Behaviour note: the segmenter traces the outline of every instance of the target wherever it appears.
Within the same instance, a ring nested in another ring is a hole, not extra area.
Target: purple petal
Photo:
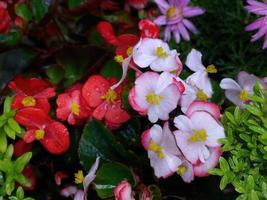
[[[174,30],[176,31],[173,31],[174,37],[177,44],[179,44],[181,39],[180,34],[178,30]]]
[[[154,20],[154,24],[155,23],[160,26],[165,25],[166,25],[167,21],[167,19],[165,15],[162,15],[158,17]]]
[[[264,3],[265,7],[259,6],[245,6],[245,9],[252,13],[260,15],[266,15],[267,13],[267,7]]]
[[[185,27],[182,23],[179,23],[178,25],[178,29],[183,38],[187,41],[191,40],[190,39],[189,33],[188,32]]]
[[[260,38],[267,33],[267,26],[264,26],[260,28],[258,32],[254,35],[252,37],[251,41],[254,42],[258,40]]]
[[[265,49],[267,48],[267,34],[266,34],[264,39],[264,43],[262,48]]]
[[[256,1],[254,0],[247,0],[247,4],[249,4],[251,6],[263,6],[261,7],[267,6],[265,3]]]
[[[196,16],[201,15],[205,12],[205,10],[199,7],[185,7],[183,11],[183,16],[186,17],[192,17]]]
[[[256,21],[246,26],[245,29],[247,31],[251,31],[257,29],[258,29],[263,25],[264,21],[264,17],[257,19]]]
[[[186,19],[182,19],[184,20],[182,21],[185,27],[195,34],[198,32],[198,31],[194,24],[190,21]]]
[[[158,6],[161,12],[161,13],[166,14],[166,13],[170,6],[165,0],[155,0],[155,2]]]
[[[169,41],[171,37],[171,32],[170,27],[167,26],[165,29],[164,34],[164,41]]]

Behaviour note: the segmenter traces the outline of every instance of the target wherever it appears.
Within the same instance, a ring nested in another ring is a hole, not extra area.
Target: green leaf
[[[9,118],[8,121],[9,126],[17,133],[21,133],[22,132],[21,128],[17,122],[12,118]]]
[[[10,124],[6,124],[4,127],[4,130],[7,136],[12,139],[15,140],[16,136],[16,134],[14,130],[8,125]]]
[[[234,117],[231,113],[226,111],[225,114],[228,119],[231,123],[236,124]]]
[[[114,189],[121,181],[126,180],[132,185],[134,186],[135,185],[135,181],[133,176],[131,172],[128,167],[120,163],[107,163],[102,166],[98,171],[96,175],[96,178],[94,182],[96,191],[99,197],[103,198],[107,198],[113,196],[113,191]]]
[[[253,176],[249,175],[247,178],[246,185],[246,189],[249,191],[254,189],[255,185]]]
[[[63,80],[64,76],[64,70],[61,68],[57,66],[53,66],[49,68],[48,69],[46,72],[47,76],[49,77],[49,81],[54,84],[58,84]]]
[[[82,163],[85,168],[85,169],[89,170],[93,163],[94,163],[97,156],[100,156],[102,161],[108,162],[121,160],[121,156],[124,155],[125,151],[121,145],[117,143],[114,137],[110,131],[110,130],[105,127],[102,123],[93,119],[85,126],[85,127],[83,131],[82,138],[81,136],[79,147],[79,156]]]
[[[26,152],[28,153],[25,153],[16,160],[15,163],[14,162],[16,172],[22,172],[25,167],[29,162],[32,156],[32,153],[30,152]]]
[[[15,13],[22,18],[27,22],[31,20],[32,18],[32,13],[29,8],[28,5],[23,3],[24,4],[17,4],[15,7]]]
[[[20,199],[24,199],[24,192],[21,186],[19,187],[18,188],[16,192],[16,196]]]
[[[250,193],[250,199],[253,200],[259,200],[259,199],[258,195],[256,191],[252,190]]]
[[[48,11],[49,5],[47,2],[48,1],[40,0],[32,0],[32,8],[34,17],[37,22],[40,22],[44,16],[45,16]]]
[[[223,190],[224,190],[227,185],[229,182],[229,180],[227,176],[225,175],[224,175],[221,180],[220,183],[220,189]]]
[[[246,105],[246,107],[245,108],[252,114],[256,116],[261,117],[263,115],[260,109],[252,105]]]
[[[16,174],[14,178],[15,178],[15,180],[23,186],[29,187],[31,184],[29,181],[24,175],[20,174]]]
[[[6,192],[8,195],[12,195],[11,194],[15,188],[15,181],[14,181],[12,176],[8,176],[6,180],[5,187]]]
[[[77,7],[81,5],[86,1],[84,0],[68,0],[68,5],[70,9]]]
[[[100,72],[100,74],[104,76],[106,78],[114,77],[118,79],[116,80],[120,80],[120,79],[122,75],[122,68],[117,62],[113,60],[109,60],[109,61],[105,63],[105,64],[102,68]]]
[[[4,113],[9,113],[11,110],[11,104],[13,100],[13,97],[8,97],[10,96],[6,97],[5,101],[4,102]]]
[[[7,139],[5,133],[4,134],[1,128],[0,131],[0,153],[4,153],[6,151],[7,147]]]
[[[225,172],[230,170],[229,164],[228,163],[226,159],[222,157],[220,157],[219,162],[221,170]]]

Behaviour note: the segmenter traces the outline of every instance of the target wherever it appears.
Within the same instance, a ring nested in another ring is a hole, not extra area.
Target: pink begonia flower
[[[82,190],[77,189],[77,187],[75,186],[69,186],[65,188],[60,191],[60,195],[66,197],[73,197],[74,200],[87,200],[87,191],[89,186],[95,178],[96,176],[96,172],[98,168],[99,164],[100,157],[97,157],[95,162],[92,166],[88,173],[85,177],[83,181],[83,185],[84,189]]]
[[[205,10],[199,7],[192,7],[188,5],[190,1],[191,0],[155,0],[160,10],[163,15],[162,15],[157,18],[156,18],[154,22],[160,26],[165,26],[164,39],[165,41],[169,41],[171,37],[171,34],[173,34],[175,39],[176,43],[180,43],[181,37],[187,41],[191,40],[190,39],[189,31],[193,32],[195,34],[198,32],[197,29],[191,21],[186,18],[189,18],[194,17],[200,15],[202,15],[205,11]]]
[[[194,172],[194,175],[197,177],[204,177],[209,176],[208,170],[212,168],[216,167],[219,161],[219,159],[222,154],[220,147],[217,147],[213,148],[209,148],[210,154],[209,158],[204,161],[206,162],[202,163],[200,161],[200,163],[196,165],[195,164],[193,168]]]
[[[214,65],[210,65],[206,68],[202,63],[202,54],[198,51],[194,49],[192,49],[190,53],[188,55],[186,61],[186,66],[191,70],[195,72],[191,75],[184,81],[185,91],[182,96],[180,102],[182,112],[186,112],[191,103],[196,100],[202,101],[206,101],[210,98],[212,97],[213,91],[211,82],[208,76],[209,73],[216,73],[217,71],[216,67]]]
[[[141,137],[144,148],[148,151],[148,156],[150,160],[150,163],[154,170],[155,176],[159,178],[161,177],[166,178],[170,176],[178,170],[178,168],[182,163],[181,159],[178,157],[182,155],[181,154],[175,142],[174,134],[170,131],[169,127],[168,122],[165,122],[163,129],[158,125],[156,125],[152,126],[149,130],[147,130],[143,133]]]
[[[208,148],[216,147],[220,147],[221,145],[218,140],[225,137],[224,129],[212,115],[205,111],[195,111],[190,116],[180,115],[174,119],[175,126],[179,129],[174,132],[177,144],[180,149],[187,160],[196,165],[199,161],[203,163],[209,158],[211,154]]]
[[[251,42],[255,42],[256,41],[262,37],[264,37],[264,43],[262,47],[263,49],[267,48],[267,3],[266,1],[260,2],[253,0],[247,0],[247,4],[245,7],[248,12],[258,15],[259,15],[263,16],[259,18],[254,22],[246,26],[245,30],[248,31],[252,31],[258,29],[258,32],[252,36]]]
[[[189,183],[193,181],[194,179],[194,174],[193,165],[188,161],[184,158],[182,160],[182,164],[179,166],[177,170],[177,174],[180,175],[184,182]]]
[[[220,87],[225,90],[225,96],[233,103],[241,108],[245,108],[245,105],[249,103],[249,98],[253,93],[253,88],[256,82],[257,81],[261,81],[259,82],[264,83],[259,78],[252,74],[247,74],[249,73],[243,71],[239,73],[237,77],[237,82],[234,80],[230,78],[224,78],[220,83]]]
[[[139,41],[139,42],[133,49],[133,59],[136,64],[137,65],[141,68],[146,68],[150,66],[151,69],[158,72],[165,71],[169,72],[176,71],[178,75],[181,72],[182,68],[182,64],[179,58],[179,55],[176,50],[170,50],[168,44],[159,39],[149,38],[144,38]]]
[[[172,74],[165,72],[160,75],[154,72],[145,72],[136,79],[135,85],[131,90],[128,97],[130,105],[137,111],[142,115],[148,115],[150,122],[154,123],[158,121],[158,119],[165,120],[169,120],[169,113],[177,107],[178,101],[181,95],[183,86],[181,82],[179,82],[174,79]]]
[[[133,193],[131,185],[126,181],[125,180],[121,182],[115,187],[114,191],[115,199],[116,200],[134,200],[134,193]]]

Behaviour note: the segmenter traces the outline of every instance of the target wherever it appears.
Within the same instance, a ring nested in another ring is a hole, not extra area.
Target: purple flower
[[[162,15],[155,19],[155,23],[160,26],[166,25],[166,26],[164,34],[164,39],[165,41],[169,41],[171,37],[171,33],[173,33],[176,42],[179,43],[182,35],[182,38],[188,41],[190,40],[190,38],[188,30],[196,34],[197,30],[193,23],[186,18],[188,18],[196,16],[201,15],[205,12],[205,10],[199,7],[191,7],[188,5],[190,0],[155,0],[160,10],[163,15]]]
[[[256,41],[262,37],[264,37],[264,43],[262,48],[264,49],[267,48],[267,1],[265,0],[264,2],[260,2],[253,0],[247,0],[247,4],[249,5],[245,6],[245,7],[247,11],[254,14],[260,15],[263,17],[261,17],[254,22],[248,25],[245,29],[246,31],[250,31],[254,30],[259,29],[257,33],[252,36],[251,42],[255,42]]]

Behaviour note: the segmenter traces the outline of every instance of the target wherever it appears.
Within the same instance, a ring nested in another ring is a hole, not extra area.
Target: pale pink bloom
[[[210,153],[209,148],[222,146],[221,145],[218,140],[225,137],[224,129],[212,115],[205,111],[195,111],[190,116],[180,115],[174,119],[175,126],[179,129],[174,132],[177,144],[180,149],[187,160],[196,165],[199,161],[203,163],[210,157]]]
[[[252,74],[248,74],[248,73],[243,71],[239,73],[237,77],[237,82],[234,80],[230,78],[224,78],[220,83],[220,87],[225,90],[225,96],[233,103],[241,108],[244,108],[246,104],[250,103],[249,98],[253,93],[253,88],[256,82],[256,81],[260,81],[262,84],[262,82],[259,78]]]
[[[125,180],[123,181],[116,186],[114,190],[115,200],[134,200],[134,193],[133,193],[131,185],[126,181]]]
[[[172,74],[165,72],[160,75],[154,72],[145,72],[136,79],[135,85],[131,90],[128,98],[132,108],[139,112],[142,115],[148,115],[150,122],[154,123],[158,121],[158,119],[165,120],[169,120],[169,113],[174,110],[177,106],[182,91],[180,91],[182,83],[175,80]]]
[[[182,155],[181,154],[175,142],[175,139],[173,134],[170,130],[168,124],[168,122],[165,122],[163,129],[158,125],[155,125],[148,130],[144,132],[143,133],[141,137],[142,137],[142,143],[144,147],[148,152],[148,156],[150,160],[150,163],[154,170],[155,176],[159,178],[161,177],[166,178],[170,176],[177,171],[178,168],[182,163],[181,159],[178,157]]]
[[[183,161],[182,164],[178,167],[177,172],[181,177],[184,181],[184,182],[189,183],[193,181],[194,180],[194,176],[193,165],[188,161],[184,158],[183,157]]]
[[[190,53],[188,55],[186,61],[186,65],[190,70],[194,72],[194,73],[187,78],[186,81],[189,85],[194,86],[197,88],[202,90],[208,98],[212,98],[211,97],[213,93],[211,82],[208,76],[208,73],[216,73],[215,69],[214,67],[216,66],[211,65],[206,68],[202,63],[202,53],[194,49],[192,49]]]
[[[84,191],[83,190],[79,190],[76,186],[69,186],[67,187],[66,187],[60,191],[60,195],[66,197],[71,197],[75,200],[86,200],[85,197]]]
[[[144,38],[139,41],[139,43],[134,47],[133,52],[133,59],[136,64],[141,68],[146,68],[150,66],[151,69],[158,72],[165,71],[169,72],[176,71],[180,73],[182,69],[182,64],[179,58],[179,55],[176,50],[170,50],[168,44],[159,39],[149,38]]]
[[[194,175],[198,177],[204,177],[209,176],[208,170],[213,168],[216,167],[219,161],[219,159],[222,153],[219,146],[214,148],[209,148],[210,154],[209,158],[204,161],[206,162],[203,163],[201,162],[194,166],[193,171],[194,169]]]

